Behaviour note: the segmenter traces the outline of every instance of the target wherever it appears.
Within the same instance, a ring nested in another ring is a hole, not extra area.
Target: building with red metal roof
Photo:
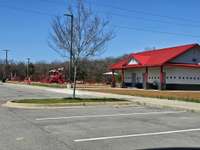
[[[200,46],[197,44],[191,44],[187,45],[184,45],[173,47],[153,50],[136,53],[132,53],[125,58],[110,66],[110,68],[113,72],[117,71],[121,71],[122,81],[122,85],[125,86],[149,88],[170,89],[200,89]],[[115,81],[113,77],[113,82]]]

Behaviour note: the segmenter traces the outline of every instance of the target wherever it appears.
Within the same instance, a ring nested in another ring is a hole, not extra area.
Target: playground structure
[[[64,68],[62,66],[61,68],[53,69],[52,68],[49,72],[48,77],[47,77],[40,82],[47,83],[56,83],[63,84],[65,82],[63,72],[64,72]]]

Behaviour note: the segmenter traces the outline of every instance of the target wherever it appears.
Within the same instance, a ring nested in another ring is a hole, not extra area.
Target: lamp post
[[[26,72],[27,70],[26,76],[26,80],[27,84],[31,84],[31,82],[29,74],[29,70],[30,58],[27,58],[27,67]]]
[[[1,50],[5,52],[5,60],[4,71],[3,80],[5,80],[6,82],[7,76],[7,69],[6,71],[8,64],[8,51],[10,50],[4,49],[6,50]]]
[[[71,88],[72,86],[71,82],[72,78],[72,57],[73,43],[73,17],[74,19],[73,14],[63,14],[66,16],[71,18],[71,37],[70,50],[70,54],[69,69],[69,74],[68,81],[69,79],[68,87]]]
[[[29,80],[29,70],[30,58],[27,58],[27,80]]]

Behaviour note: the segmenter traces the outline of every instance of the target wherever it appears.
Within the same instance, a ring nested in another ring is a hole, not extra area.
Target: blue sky
[[[106,52],[99,57],[119,56],[128,53],[141,51],[149,47],[154,47],[159,48],[191,43],[200,43],[200,13],[198,12],[200,1],[198,0],[139,0],[86,0],[87,4],[90,5],[96,14],[110,20],[110,28],[115,30],[116,37],[106,46]],[[51,28],[50,23],[52,19],[55,15],[62,15],[66,10],[68,3],[75,1],[73,0],[12,0],[0,0],[0,49],[7,49],[11,50],[9,53],[9,58],[19,61],[25,61],[27,57],[30,57],[32,61],[44,61],[65,60],[61,57],[48,46],[47,42]],[[4,53],[0,51],[0,59],[4,58]]]

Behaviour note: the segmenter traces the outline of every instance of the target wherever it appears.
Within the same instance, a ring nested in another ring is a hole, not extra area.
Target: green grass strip
[[[128,101],[126,100],[117,99],[109,98],[102,98],[104,99],[97,98],[87,99],[75,98],[77,99],[69,98],[64,98],[62,99],[31,99],[19,100],[13,101],[11,102],[22,103],[38,104],[52,104],[67,103],[78,103],[93,102],[113,102]]]

